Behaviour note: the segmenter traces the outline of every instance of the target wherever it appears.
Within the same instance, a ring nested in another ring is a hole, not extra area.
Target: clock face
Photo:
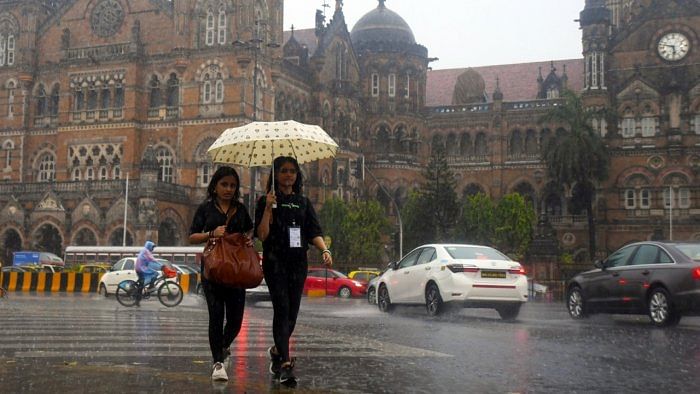
[[[677,61],[683,59],[688,54],[690,47],[689,39],[684,35],[680,33],[670,33],[663,36],[658,43],[658,54],[664,59],[670,61]]]

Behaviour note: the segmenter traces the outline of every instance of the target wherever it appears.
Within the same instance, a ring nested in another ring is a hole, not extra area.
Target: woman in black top
[[[326,248],[316,213],[309,199],[301,194],[302,184],[302,175],[296,159],[289,157],[279,157],[274,160],[274,193],[271,188],[271,178],[268,179],[267,194],[258,201],[256,209],[256,236],[263,241],[263,269],[266,283],[270,293],[273,306],[273,335],[275,345],[267,349],[271,360],[270,372],[279,378],[281,383],[294,384],[296,379],[293,373],[294,361],[289,354],[289,340],[294,330],[308,268],[307,253],[308,245],[312,244],[322,251],[323,259],[326,266],[332,266],[331,252]]]
[[[197,208],[191,227],[189,240],[191,244],[201,244],[213,237],[220,238],[226,233],[244,233],[250,237],[253,224],[245,206],[239,202],[240,193],[239,186],[239,176],[233,168],[224,166],[219,168],[214,174],[207,188],[208,199]],[[229,380],[222,362],[230,355],[230,346],[238,334],[242,324],[245,301],[245,289],[233,288],[215,284],[206,280],[202,274],[202,286],[207,302],[209,314],[209,341],[214,364],[212,374],[212,380]],[[231,218],[226,227],[227,217]],[[224,327],[224,316],[227,322]],[[204,273],[203,265],[200,272]]]

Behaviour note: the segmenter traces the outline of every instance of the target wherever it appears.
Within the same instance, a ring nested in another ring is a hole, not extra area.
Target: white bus
[[[124,257],[135,257],[142,250],[143,246],[68,246],[65,251],[64,260],[66,266],[89,263],[108,263],[113,264]],[[175,264],[182,264],[199,267],[200,258],[204,248],[204,244],[200,246],[156,246],[153,252],[154,257],[165,259]]]

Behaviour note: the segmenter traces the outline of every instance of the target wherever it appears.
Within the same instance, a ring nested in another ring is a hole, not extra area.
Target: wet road
[[[207,316],[204,300],[190,295],[177,307],[170,310],[151,300],[139,309],[121,307],[113,298],[74,294],[24,295],[15,293],[0,301],[0,393],[42,392],[140,392],[196,393],[205,392],[415,392],[422,393],[603,392],[610,393],[655,392],[696,393],[700,383],[700,318],[684,318],[678,328],[653,329],[645,316],[597,316],[583,322],[569,320],[561,304],[526,304],[517,323],[502,322],[492,310],[453,310],[435,319],[429,319],[421,307],[400,307],[391,315],[383,314],[363,300],[305,298],[293,345],[299,384],[295,391],[281,387],[268,376],[266,350],[271,343],[271,304],[263,302],[248,306],[243,330],[236,341],[227,370],[231,380],[224,384],[212,384],[209,377],[211,365],[207,336]]]

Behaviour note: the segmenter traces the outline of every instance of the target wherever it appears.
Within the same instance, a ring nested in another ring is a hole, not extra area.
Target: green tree
[[[587,213],[589,237],[589,256],[594,259],[596,248],[595,231],[595,219],[593,209],[593,203],[596,191],[596,184],[608,179],[609,157],[604,142],[598,133],[592,127],[593,119],[601,116],[601,113],[585,110],[581,98],[571,91],[565,91],[562,96],[564,100],[564,104],[553,108],[541,118],[541,122],[560,124],[568,129],[566,133],[550,140],[544,146],[543,157],[546,164],[548,177],[559,185],[572,188],[576,197],[574,204],[584,207]]]
[[[430,243],[435,241],[434,234],[428,231],[426,224],[430,222],[432,213],[430,207],[426,203],[422,195],[419,190],[413,190],[409,192],[407,200],[401,211],[403,222],[403,248],[405,253],[423,244]]]
[[[458,236],[463,240],[470,243],[485,245],[492,245],[494,237],[494,212],[495,208],[494,203],[491,198],[482,193],[477,194],[466,197],[462,208],[462,212],[457,229]]]
[[[504,196],[498,203],[495,208],[494,217],[495,226],[494,239],[497,248],[503,252],[511,255],[515,255],[517,259],[521,259],[525,254],[533,237],[534,229],[536,222],[536,215],[533,207],[519,193],[512,193]]]
[[[333,198],[326,201],[319,212],[319,218],[325,235],[331,238],[333,254],[334,259],[339,263],[348,262],[348,252],[352,246],[345,232],[344,223],[349,211],[348,205],[342,200],[338,198]]]
[[[459,211],[459,206],[455,189],[456,181],[453,173],[448,165],[444,147],[438,144],[434,148],[428,164],[423,173],[424,181],[421,186],[420,193],[421,209],[431,211],[423,225],[427,236],[435,242],[445,242],[452,239]]]
[[[350,205],[350,208],[344,218],[342,226],[347,242],[347,259],[346,263],[352,266],[370,265],[379,266],[382,260],[383,250],[383,244],[382,239],[384,235],[391,231],[391,225],[388,218],[380,204],[375,201],[370,201],[366,202],[357,202]]]

